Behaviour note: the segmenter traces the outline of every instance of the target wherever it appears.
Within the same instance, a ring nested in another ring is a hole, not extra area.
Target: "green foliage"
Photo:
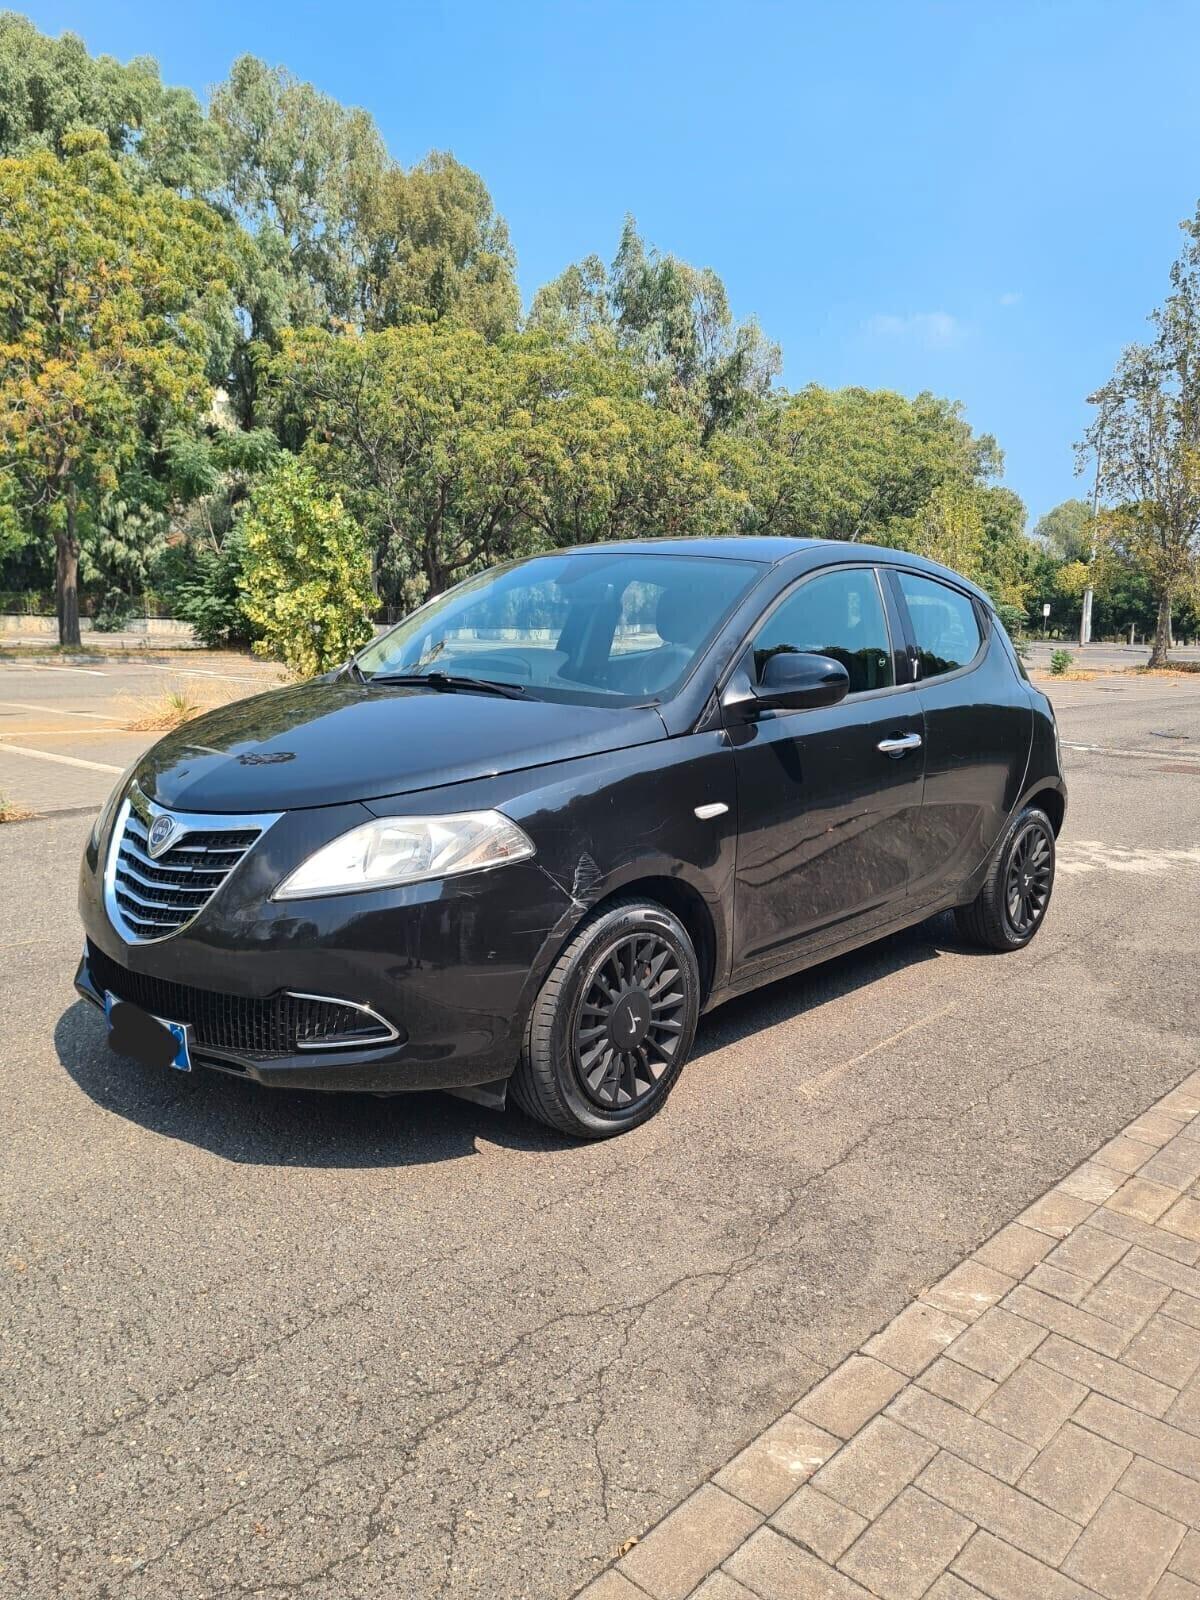
[[[1093,515],[1091,507],[1084,501],[1077,499],[1068,499],[1055,507],[1041,518],[1033,531],[1034,539],[1043,542],[1056,558],[1065,562],[1089,560],[1093,535]]]
[[[998,452],[990,436],[975,437],[956,405],[923,393],[911,400],[891,392],[854,388],[832,391],[812,384],[795,394],[771,394],[743,427],[714,441],[712,448],[732,478],[746,489],[749,504],[741,526],[749,532],[907,544],[914,535],[914,520],[923,513],[936,489],[947,483],[978,484],[998,468]]]
[[[367,541],[336,495],[328,495],[314,466],[284,454],[254,490],[240,527],[245,545],[242,583],[244,612],[262,635],[255,648],[278,657],[297,673],[308,677],[339,664],[372,635],[370,618],[375,602]]]
[[[979,576],[982,564],[984,535],[982,513],[976,496],[969,485],[952,481],[939,485],[919,512],[905,524],[894,524],[890,541],[974,579]]]
[[[1070,651],[1061,648],[1053,651],[1050,660],[1050,670],[1052,674],[1057,676],[1062,675],[1069,671],[1073,664],[1073,657]]]
[[[435,152],[408,172],[389,158],[374,120],[362,109],[344,107],[312,86],[247,54],[235,62],[227,81],[214,92],[210,113],[224,159],[220,202],[251,234],[256,248],[246,256],[245,295],[254,337],[274,340],[283,327],[346,325],[372,328],[449,316],[493,338],[514,327],[520,307],[508,234],[480,177],[445,153]]]
[[[62,160],[47,151],[0,160],[0,450],[11,478],[6,498],[26,519],[31,533],[53,538],[57,546],[61,640],[78,643],[75,591],[78,558],[89,523],[94,523],[103,497],[118,492],[122,474],[137,468],[163,427],[205,405],[210,329],[226,299],[224,228],[208,206],[180,199],[162,185],[135,186],[124,168],[99,146],[100,134],[69,133]]]
[[[201,642],[211,648],[235,648],[250,645],[258,634],[244,607],[243,580],[245,545],[236,527],[219,547],[206,545],[174,555],[169,564],[161,563],[155,578],[160,591],[176,617],[191,624]]]
[[[574,341],[588,341],[619,349],[634,358],[652,394],[663,404],[699,418],[704,439],[744,417],[754,399],[765,397],[781,363],[778,347],[766,341],[754,320],[734,324],[724,283],[711,268],[698,269],[646,246],[632,217],[627,216],[615,259],[608,271],[595,255],[571,267],[534,297],[529,327]]]
[[[697,424],[646,399],[636,366],[619,353],[527,333],[491,345],[476,333],[447,324],[416,324],[352,338],[309,331],[292,339],[272,369],[278,401],[302,417],[310,435],[304,452],[369,534],[385,597],[410,602],[490,562],[529,549],[651,532],[718,531],[738,496],[724,486],[717,464],[702,452]]]
[[[177,189],[201,194],[218,178],[219,147],[215,129],[207,122],[196,98],[187,90],[162,86],[156,62],[143,56],[123,65],[108,56],[90,57],[82,41],[72,33],[49,39],[20,14],[0,12],[0,156],[25,156],[42,149],[64,156],[71,136],[86,130],[98,130],[113,157],[128,157],[150,179]]]
[[[127,592],[117,588],[108,588],[102,601],[93,614],[93,625],[96,630],[102,632],[116,632],[121,630],[132,616],[136,614],[137,608]]]

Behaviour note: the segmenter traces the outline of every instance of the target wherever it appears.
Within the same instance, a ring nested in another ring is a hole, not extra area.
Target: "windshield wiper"
[[[522,686],[494,680],[434,671],[427,673],[374,673],[367,682],[372,683],[413,686],[428,685],[442,692],[453,692],[460,690],[490,693],[510,698],[524,698],[527,692]]]
[[[338,676],[348,676],[361,685],[368,681],[356,659],[352,657],[342,666]]]

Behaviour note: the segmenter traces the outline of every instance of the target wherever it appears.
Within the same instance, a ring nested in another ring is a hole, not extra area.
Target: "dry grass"
[[[1030,677],[1034,679],[1055,682],[1083,681],[1093,681],[1098,675],[1096,671],[1070,669],[1057,674],[1046,671],[1038,671],[1030,672]]]
[[[127,731],[164,733],[173,730],[205,713],[240,697],[238,685],[216,683],[200,691],[189,685],[168,687],[152,699],[133,702],[125,726]]]
[[[1163,667],[1135,667],[1124,669],[1129,673],[1145,676],[1176,678],[1200,674],[1200,661],[1183,661],[1185,662],[1169,663]]]
[[[19,806],[4,795],[0,793],[0,825],[25,820],[32,816],[32,812]]]

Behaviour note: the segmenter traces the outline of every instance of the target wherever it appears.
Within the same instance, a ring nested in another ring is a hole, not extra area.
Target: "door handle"
[[[886,738],[878,742],[877,749],[893,758],[901,756],[909,751],[919,749],[923,743],[921,735],[917,733],[911,733],[893,738]]]

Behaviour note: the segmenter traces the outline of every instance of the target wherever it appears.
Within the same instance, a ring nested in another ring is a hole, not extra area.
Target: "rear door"
[[[938,900],[964,886],[995,844],[1022,790],[1032,734],[1032,708],[1007,654],[990,625],[986,606],[965,591],[925,574],[899,568],[890,572],[925,724],[925,792],[920,827],[915,836],[911,895],[922,900]]]
[[[780,598],[757,627],[730,683],[734,699],[756,682],[766,660],[777,651],[807,651],[832,657],[847,667],[850,694],[837,705],[815,709],[762,712],[751,722],[729,719],[728,732],[736,762],[739,827],[735,893],[734,964],[741,973],[788,963],[802,946],[832,943],[852,928],[887,921],[905,899],[921,806],[923,769],[923,714],[914,686],[896,683],[907,671],[902,640],[892,638],[879,576],[872,565],[821,570],[802,579]]]

